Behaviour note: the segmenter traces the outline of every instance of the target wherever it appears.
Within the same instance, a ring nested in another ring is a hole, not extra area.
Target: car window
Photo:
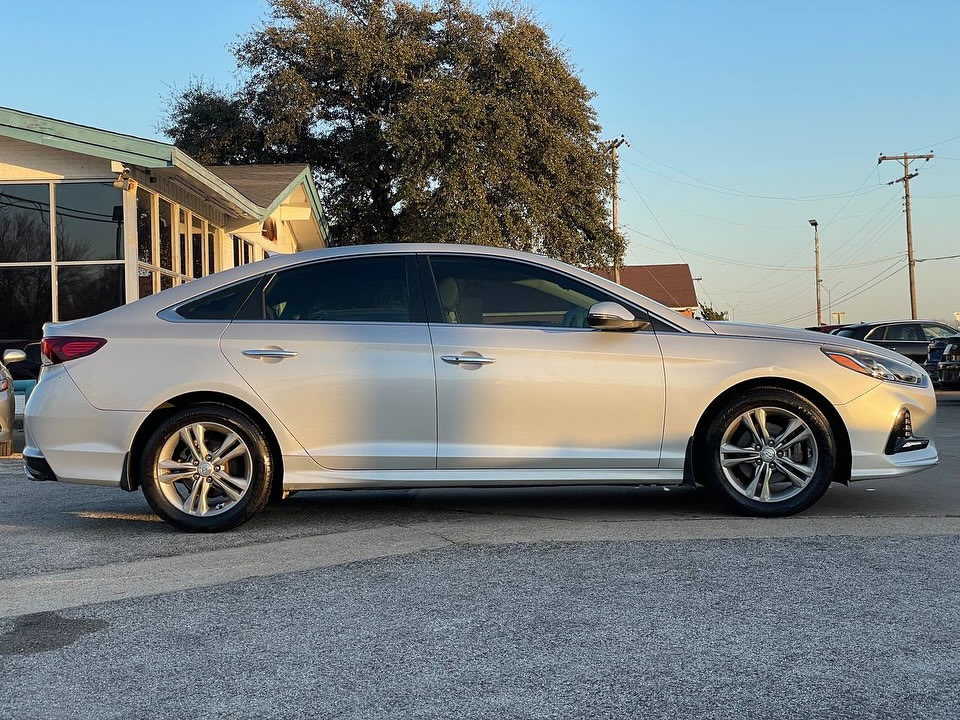
[[[623,302],[599,289],[551,270],[516,261],[481,257],[455,257],[438,255],[431,258],[431,265],[444,321],[448,323],[540,327],[588,328],[587,317],[589,308],[595,303],[603,301]],[[647,321],[644,329],[652,329]]]
[[[941,338],[949,337],[957,334],[957,331],[940,325],[931,325],[922,325],[923,332],[927,339],[931,340]]]
[[[892,325],[887,327],[884,339],[887,341],[924,341],[925,337],[922,332],[919,325],[913,324],[902,324],[898,325]]]
[[[233,320],[240,308],[254,290],[261,280],[262,276],[257,277],[229,286],[203,296],[187,303],[176,309],[176,313],[187,320]]]
[[[267,284],[262,297],[262,316],[269,320],[294,321],[407,322],[412,319],[405,256],[384,257],[368,257],[326,261],[280,271]]]
[[[884,340],[887,329],[887,326],[878,326],[868,331],[865,335],[863,339],[869,341],[877,341]]]

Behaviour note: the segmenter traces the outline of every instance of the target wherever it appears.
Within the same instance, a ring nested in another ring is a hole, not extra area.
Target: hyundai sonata
[[[87,319],[44,326],[42,374],[26,408],[25,466],[28,477],[142,490],[152,508],[175,527],[212,532],[237,526],[258,512],[269,499],[298,491],[338,488],[611,484],[706,484],[739,513],[779,517],[805,510],[834,482],[904,475],[936,465],[934,392],[924,370],[896,353],[851,339],[798,330],[691,319],[591,273],[539,256],[493,248],[449,245],[382,245],[331,249],[277,257],[212,275]]]

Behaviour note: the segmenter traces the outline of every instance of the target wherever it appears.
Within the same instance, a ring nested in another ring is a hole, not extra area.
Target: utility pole
[[[816,307],[817,325],[818,327],[822,325],[821,286],[822,282],[820,271],[820,245],[818,227],[818,222],[815,218],[808,221],[815,231],[815,271],[816,293]]]
[[[905,152],[902,156],[888,156],[881,154],[878,160],[878,165],[884,161],[893,160],[901,162],[903,166],[904,176],[886,184],[891,185],[902,182],[904,187],[908,264],[910,300],[911,306],[911,319],[917,319],[917,307],[915,273],[915,263],[912,236],[911,211],[909,181],[918,175],[917,170],[910,174],[909,165],[912,160],[922,159],[926,162],[934,158],[934,152],[922,155],[912,155]]]
[[[626,140],[625,136],[621,134],[618,138],[608,141],[604,145],[606,150],[611,153],[612,167],[612,227],[615,234],[619,234],[618,193],[618,148],[625,144],[630,148],[630,143]],[[614,257],[614,278],[616,283],[620,284],[620,257]]]

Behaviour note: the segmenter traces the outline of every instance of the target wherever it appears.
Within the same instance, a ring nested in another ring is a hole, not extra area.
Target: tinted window
[[[59,261],[103,260],[123,259],[123,205],[122,192],[110,183],[66,183],[55,186],[57,251]]]
[[[925,339],[919,325],[909,324],[903,324],[901,325],[893,325],[886,328],[885,340],[890,341],[924,341]]]
[[[443,321],[449,323],[549,327],[565,327],[588,328],[587,313],[590,306],[599,301],[617,300],[596,288],[553,271],[510,260],[435,256],[431,260]]]
[[[263,297],[263,312],[267,319],[298,321],[408,322],[410,322],[410,306],[405,257],[391,256],[348,259],[322,262],[279,272],[268,284]]]
[[[50,261],[50,222],[49,218],[50,186],[46,184],[26,185],[0,184],[0,262],[43,261]]]
[[[956,335],[957,331],[940,325],[923,325],[922,327],[925,337],[930,340],[948,337]]]
[[[3,311],[0,315],[0,337],[7,339],[39,340],[42,335],[41,326],[52,317],[51,288],[51,270],[49,266],[43,267],[0,267],[0,295],[3,299]]]
[[[177,314],[187,319],[196,320],[232,320],[260,281],[262,277],[256,277],[217,291],[190,302],[177,309]]]
[[[57,272],[58,292],[59,320],[69,320],[92,316],[124,304],[124,265],[88,265],[80,266],[60,267]]]
[[[867,332],[863,337],[865,340],[874,341],[882,340],[884,339],[887,328],[886,326],[880,326],[869,330]],[[853,331],[850,335],[852,337],[856,337],[856,335]]]

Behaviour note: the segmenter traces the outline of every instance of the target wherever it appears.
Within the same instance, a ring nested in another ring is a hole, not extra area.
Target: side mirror
[[[639,328],[641,323],[632,313],[618,303],[612,302],[599,302],[590,307],[587,320],[589,327],[600,330],[633,330]]]
[[[17,349],[8,349],[3,352],[2,360],[4,365],[10,365],[14,363],[22,362],[26,360],[26,354],[23,350]]]

